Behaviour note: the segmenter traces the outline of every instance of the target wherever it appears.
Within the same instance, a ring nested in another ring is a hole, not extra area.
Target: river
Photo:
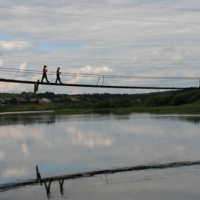
[[[200,147],[200,115],[183,115],[169,114],[165,115],[149,114],[141,114],[119,115],[110,114],[106,115],[98,114],[76,115],[55,115],[52,113],[24,113],[22,114],[0,115],[0,199],[21,199],[28,200],[39,199],[81,199],[83,200],[92,199],[96,200],[101,199],[115,200],[134,199],[148,200],[171,199],[177,200],[190,199],[199,199],[200,195]],[[13,185],[24,182],[36,181],[36,166],[41,177],[36,183],[14,188]],[[136,167],[141,165],[147,168],[144,170],[126,170],[121,172],[113,173],[112,169],[123,169],[129,167]],[[79,178],[64,179],[66,175],[87,173]],[[165,165],[163,169],[152,167]],[[86,174],[94,171],[98,173],[94,175]],[[112,170],[105,173],[100,173],[103,170]],[[175,163],[175,166],[170,167],[169,163]],[[197,162],[188,166],[187,163],[193,162]],[[39,180],[43,181],[41,186]],[[60,180],[56,180],[59,176]]]

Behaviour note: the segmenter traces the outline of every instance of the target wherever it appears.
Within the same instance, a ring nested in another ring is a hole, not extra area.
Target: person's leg
[[[58,77],[60,84],[62,83],[60,77]]]
[[[49,83],[48,79],[46,74],[45,73],[45,78],[47,82],[48,83]]]
[[[41,80],[42,83],[44,78],[44,73]]]

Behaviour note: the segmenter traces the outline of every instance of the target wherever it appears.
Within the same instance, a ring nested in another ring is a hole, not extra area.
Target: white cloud
[[[3,160],[5,157],[5,155],[4,151],[0,151],[0,160]]]
[[[103,78],[103,76],[98,76],[98,74],[108,74],[113,72],[114,71],[110,68],[106,66],[100,67],[93,67],[88,65],[80,69],[71,70],[71,72],[76,73],[77,73],[77,76],[74,78],[69,79],[68,82],[69,83],[73,84],[77,83],[81,83],[96,84],[99,77]],[[97,74],[97,76],[92,76],[94,77],[88,76],[90,77],[84,77],[80,75],[83,74]],[[101,81],[102,83],[102,80]]]
[[[22,91],[27,87],[21,85],[17,83],[6,83],[2,82],[0,85],[0,88],[1,92],[7,92],[12,91],[14,92],[19,91],[17,92]]]
[[[168,76],[171,74],[177,74],[181,75],[177,66],[184,68],[192,67],[193,74],[200,73],[198,68],[193,68],[198,66],[198,56],[200,52],[197,43],[199,41],[200,29],[198,25],[186,24],[189,22],[198,23],[199,12],[191,12],[167,11],[169,10],[129,7],[120,7],[100,5],[93,4],[59,0],[55,2],[41,1],[37,0],[33,2],[21,1],[10,1],[2,2],[2,5],[14,8],[15,9],[1,9],[0,18],[0,27],[3,32],[0,32],[0,60],[4,60],[1,66],[9,68],[20,68],[30,70],[40,70],[44,64],[48,65],[49,71],[54,71],[59,65],[63,72],[69,72],[103,74],[113,74],[136,75],[140,76],[144,74],[151,76],[157,71],[161,76]],[[146,0],[133,2],[150,7],[160,6],[164,7],[168,6],[172,8],[196,8],[200,7],[200,2],[193,0],[189,2],[184,0],[170,1],[161,1],[153,0],[151,2]],[[70,77],[63,74],[61,77],[63,82],[80,83],[84,83],[93,84],[97,82],[96,78]],[[49,90],[61,93],[71,93],[72,88],[56,87],[50,87]],[[106,85],[122,85],[124,79],[106,79]],[[33,80],[37,80],[39,75],[33,74],[24,74],[20,78],[18,73],[18,78]],[[84,91],[96,92],[103,91],[96,89],[78,88],[77,91],[86,92]],[[156,80],[151,80],[148,86],[160,86],[160,83]],[[187,23],[161,23],[145,21],[146,20],[174,22],[185,22]],[[102,17],[145,20],[144,21],[108,19]],[[42,46],[45,50],[39,52],[37,43],[49,43]],[[179,82],[177,86],[189,86],[193,83],[188,81],[187,83]],[[3,72],[2,77],[12,77],[12,73]],[[48,75],[50,80],[54,82],[55,76]],[[46,87],[40,87],[40,92],[46,91]],[[18,63],[26,63],[25,68]],[[99,16],[103,18],[87,17],[89,16]],[[29,90],[30,86],[25,85],[25,89]],[[121,92],[125,93],[128,90],[117,90]],[[68,48],[63,49],[63,45],[68,45]],[[34,10],[42,12],[32,12],[27,10]],[[125,2],[121,0],[117,2],[124,4]],[[62,46],[54,47],[55,43]],[[109,92],[117,92],[112,90],[106,90]],[[187,60],[195,59],[188,63]],[[131,89],[128,93],[134,93]],[[14,85],[16,91],[18,86]],[[185,44],[195,44],[193,45],[183,45]],[[24,8],[26,11],[19,10]],[[71,45],[80,45],[80,47]],[[48,13],[44,12],[48,9]],[[172,69],[174,73],[170,73]]]
[[[13,177],[11,178],[16,177],[14,178],[19,177],[20,177],[32,174],[32,171],[29,169],[25,167],[11,167],[2,171],[3,177]]]
[[[0,60],[0,66],[2,66],[4,61],[5,60]]]
[[[0,49],[1,51],[6,53],[8,52],[17,51],[21,51],[33,48],[35,46],[25,41],[20,41],[10,40],[8,41],[4,40],[0,40]]]
[[[22,144],[21,147],[24,154],[28,156],[30,154],[28,146],[26,144]]]
[[[173,60],[178,61],[182,61],[183,60],[183,56],[178,54],[176,55],[174,55]]]
[[[93,131],[92,133],[91,130],[85,135],[83,131],[76,128],[77,127],[72,126],[68,126],[67,128],[66,126],[66,130],[69,134],[70,132],[70,138],[67,138],[74,144],[83,145],[91,148],[95,146],[109,146],[114,143],[114,140],[108,137],[107,138],[99,132],[97,131],[95,131],[95,135]]]
[[[80,71],[82,73],[91,73],[95,74],[102,73],[112,73],[113,71],[113,70],[106,66],[100,67],[93,67],[89,65],[87,65],[87,66],[82,68]]]
[[[20,70],[25,70],[27,65],[27,63],[21,63],[21,65],[19,67]]]

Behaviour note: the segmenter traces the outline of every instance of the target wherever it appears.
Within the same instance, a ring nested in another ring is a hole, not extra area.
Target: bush
[[[72,102],[64,104],[66,105],[66,108],[77,109],[83,108],[83,107],[80,103],[76,102]]]
[[[63,102],[67,103],[72,102],[70,98],[67,97],[63,99]]]
[[[87,108],[92,108],[92,106],[93,104],[89,102],[83,102],[81,103],[83,107],[84,108],[89,109]]]
[[[112,107],[116,108],[117,107],[130,107],[131,105],[131,100],[127,98],[118,98],[114,99],[111,103]]]
[[[6,111],[5,107],[3,107],[5,106],[0,104],[0,112],[2,112]]]
[[[174,97],[171,102],[171,105],[175,106],[183,104],[191,103],[197,100],[198,100],[200,93],[199,95],[199,91],[195,90],[195,91],[185,93],[179,94]]]
[[[171,101],[173,98],[173,96],[171,95],[167,96],[169,95],[162,95],[164,96],[159,96],[153,97],[148,100],[146,105],[149,106],[161,106],[168,105]]]
[[[109,101],[99,100],[101,101],[96,101],[98,102],[94,103],[93,108],[101,109],[102,108],[110,108],[111,106]]]
[[[17,104],[17,102],[16,98],[12,98],[9,103],[12,104]]]
[[[198,91],[197,91],[192,95],[190,96],[187,102],[190,103],[192,103],[200,99],[200,92]]]
[[[111,113],[111,110],[108,108],[104,108],[102,109],[94,109],[94,112],[97,113],[103,114],[107,114]]]
[[[34,106],[32,106],[27,110],[32,111],[36,111],[38,109]]]

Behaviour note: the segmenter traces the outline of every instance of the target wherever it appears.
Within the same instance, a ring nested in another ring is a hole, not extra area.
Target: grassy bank
[[[8,102],[13,104],[11,104],[0,105],[0,112],[30,111],[42,111],[53,110],[59,114],[73,114],[96,113],[114,113],[119,114],[140,113],[144,112],[149,113],[183,113],[200,114],[200,89],[193,89],[188,90],[182,90],[167,94],[163,95],[159,95],[159,93],[155,96],[143,99],[132,100],[123,96],[123,94],[121,98],[110,98],[110,95],[106,94],[102,97],[98,95],[92,95],[92,99],[79,98],[77,97],[76,101],[71,99],[68,97],[63,98],[59,103],[47,104],[43,105],[31,104],[24,105],[20,104],[13,105],[18,102],[14,101]]]
[[[165,114],[169,113],[186,114],[200,114],[200,105],[196,105],[190,104],[188,105],[175,106],[159,107],[138,107],[122,108],[118,108],[113,110],[113,113],[120,114],[137,113],[150,113]]]
[[[71,114],[75,114],[94,113],[108,113],[121,114],[140,113],[152,113],[165,114],[169,113],[190,114],[200,114],[200,101],[190,104],[186,104],[177,106],[156,106],[152,107],[148,106],[144,106],[138,107],[140,106],[130,107],[111,108],[92,109],[88,110],[89,109],[65,109],[55,110],[56,113]]]
[[[196,102],[196,103],[177,106],[171,106],[153,107],[149,107],[145,106],[141,107],[129,107],[123,108],[125,107],[117,108],[107,108],[95,109],[75,108],[65,108],[64,104],[59,104],[39,105],[0,105],[0,112],[7,112],[28,111],[42,111],[53,110],[57,114],[76,114],[97,113],[111,113],[120,114],[141,113],[158,113],[162,114],[167,113],[177,113],[196,114],[200,114],[200,102]]]
[[[41,111],[54,110],[58,109],[58,105],[54,104],[44,105],[27,105],[18,104],[14,105],[0,105],[0,112],[10,112],[25,111]]]
[[[63,108],[64,106],[64,104],[56,104],[36,105],[25,105],[19,104],[21,105],[0,105],[0,112],[12,112],[29,111],[42,111],[55,110],[53,111],[57,114],[65,113],[63,114],[82,114],[87,113],[89,112],[85,109],[67,109]]]

